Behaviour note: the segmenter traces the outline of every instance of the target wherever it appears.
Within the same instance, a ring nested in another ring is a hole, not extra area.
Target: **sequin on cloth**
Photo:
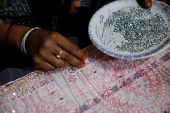
[[[14,112],[25,113],[45,113],[47,112],[52,113],[56,112],[67,113],[83,113],[81,112],[90,113],[107,113],[111,112],[118,113],[155,113],[159,113],[170,112],[170,48],[163,52],[152,57],[144,59],[134,60],[127,60],[117,59],[106,55],[101,52],[92,45],[84,49],[88,56],[86,61],[86,66],[82,68],[70,67],[50,72],[38,71],[29,74],[24,77],[14,81],[7,83],[6,85],[0,86],[0,111],[12,113]]]

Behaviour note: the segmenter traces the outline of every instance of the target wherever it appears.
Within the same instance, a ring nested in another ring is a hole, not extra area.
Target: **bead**
[[[114,26],[113,32],[119,33],[123,35],[125,40],[127,40],[127,43],[121,43],[121,45],[117,45],[116,48],[119,51],[127,51],[131,53],[141,52],[161,43],[161,41],[167,36],[168,28],[166,23],[165,25],[165,21],[162,16],[157,13],[155,14],[152,13],[150,9],[144,9],[139,6],[135,8],[131,8],[129,12],[121,11],[123,12],[113,13],[112,17],[109,17],[104,24],[106,26]],[[146,20],[145,16],[150,16],[150,18],[147,18]],[[148,40],[146,42],[146,39],[150,39]]]
[[[120,79],[122,76],[123,75],[119,75]]]
[[[13,96],[16,96],[16,93],[14,91]]]
[[[16,111],[14,110],[12,110],[12,113],[16,113]]]

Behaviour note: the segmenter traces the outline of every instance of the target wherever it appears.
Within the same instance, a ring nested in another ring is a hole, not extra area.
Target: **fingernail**
[[[153,5],[149,2],[147,2],[146,6],[149,8]]]
[[[83,63],[79,66],[81,67],[84,67],[85,66],[85,62],[81,62]]]
[[[84,60],[86,60],[87,56],[84,52],[83,59]]]

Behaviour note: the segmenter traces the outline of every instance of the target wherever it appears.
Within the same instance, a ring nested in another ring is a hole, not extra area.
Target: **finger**
[[[63,68],[69,66],[69,63],[61,59],[56,58],[56,51],[60,51],[62,49],[60,48],[54,43],[50,43],[49,45],[48,43],[48,46],[42,48],[44,49],[39,52],[39,56],[42,57],[40,58],[47,62],[53,66],[57,68]]]
[[[64,50],[61,51],[63,51],[61,55],[61,59],[62,59],[71,64],[78,67],[84,67],[85,66],[85,62],[79,59],[73,55],[69,53]]]
[[[84,60],[87,58],[87,55],[79,48],[71,42],[66,38],[61,35],[59,39],[57,41],[57,45],[58,45],[64,50],[68,52],[68,53],[73,55],[79,59]]]
[[[45,61],[49,63],[53,66],[57,68],[62,68],[66,67],[70,65],[69,63],[61,59],[59,59],[53,54],[49,55],[47,55],[49,56],[45,58],[46,60]]]
[[[41,58],[42,59],[46,62],[47,62],[51,65],[56,68],[63,68],[69,66],[69,63],[61,59],[58,59],[56,56],[56,54],[54,54],[55,52],[60,50],[62,49],[57,46],[58,45],[51,44],[51,48],[54,48],[52,49],[45,48],[44,51],[40,52],[39,56],[40,54]]]
[[[39,67],[35,66],[34,70],[36,71],[37,70],[41,70]]]
[[[53,53],[56,58],[58,58],[55,56],[60,55],[60,60],[64,60],[64,61],[68,62],[68,63],[78,67],[83,67],[85,64],[85,62],[79,59],[73,55],[64,50],[63,50],[59,47],[56,47],[56,49],[54,53]],[[62,50],[62,53],[59,52],[61,52]]]
[[[43,62],[42,60],[40,65],[35,67],[35,70],[38,70],[43,69],[48,71],[52,71],[56,70],[56,67],[55,67],[48,63],[44,61]]]
[[[143,2],[146,8],[151,8],[152,6],[152,0],[143,0]]]

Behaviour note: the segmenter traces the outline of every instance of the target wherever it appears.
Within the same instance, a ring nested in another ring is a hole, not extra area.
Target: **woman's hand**
[[[27,52],[32,59],[37,69],[42,69],[50,71],[56,70],[54,69],[58,68],[62,68],[71,65],[69,64],[79,67],[83,67],[85,64],[84,60],[85,60],[87,56],[86,55],[84,52],[66,38],[57,32],[43,29],[38,29],[40,30],[35,30],[28,38],[26,42],[26,48]],[[58,55],[60,55],[60,57],[60,58],[55,57]],[[60,53],[61,51],[62,51],[61,56]]]
[[[152,7],[152,0],[143,0],[145,7],[150,8]],[[166,0],[159,0],[161,1],[165,3],[166,3]]]

